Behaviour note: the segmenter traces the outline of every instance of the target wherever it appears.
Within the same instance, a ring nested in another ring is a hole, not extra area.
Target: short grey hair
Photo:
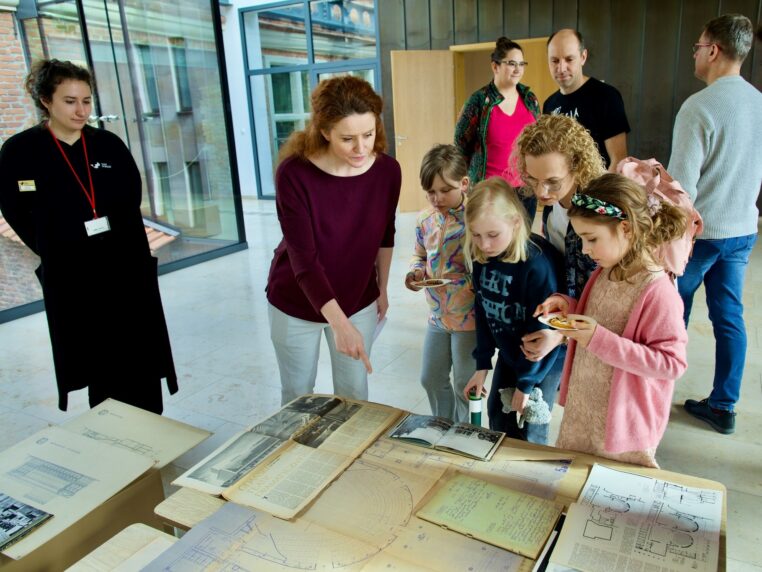
[[[749,18],[740,14],[725,14],[708,22],[704,28],[704,32],[709,39],[720,47],[727,57],[740,63],[744,61],[752,45],[754,34],[753,26]]]

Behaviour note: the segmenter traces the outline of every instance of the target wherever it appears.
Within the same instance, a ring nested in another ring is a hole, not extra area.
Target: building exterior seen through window
[[[43,57],[67,60],[93,68],[95,85],[92,125],[116,133],[128,145],[142,174],[144,194],[141,207],[149,236],[159,235],[154,252],[161,264],[178,267],[197,257],[201,259],[245,246],[237,183],[232,176],[228,133],[226,129],[221,78],[212,11],[214,4],[208,0],[184,0],[180,2],[157,2],[149,0],[20,0],[16,11],[0,11],[0,41],[13,52],[12,81],[19,88],[3,95],[13,101],[11,110],[0,117],[0,142],[40,121],[31,101],[23,92],[23,80],[32,62]],[[39,284],[33,272],[38,263],[33,253],[13,238],[0,234],[0,265],[11,271],[0,272],[0,322],[4,312],[41,299]]]
[[[248,80],[249,107],[256,157],[259,197],[275,197],[273,180],[279,149],[293,131],[303,129],[310,114],[310,94],[319,81],[340,74],[350,74],[363,77],[379,91],[379,53],[377,43],[376,4],[374,0],[314,0],[245,9],[240,12],[243,35],[245,70]]]

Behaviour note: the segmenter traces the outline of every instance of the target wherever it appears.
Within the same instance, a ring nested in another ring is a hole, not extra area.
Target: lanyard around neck
[[[89,184],[89,192],[79,177],[58,139],[48,124],[48,129],[55,143],[71,171],[86,197],[93,211],[94,218],[98,218],[96,207],[94,189],[85,140],[83,132],[80,132],[80,139],[82,143]]]

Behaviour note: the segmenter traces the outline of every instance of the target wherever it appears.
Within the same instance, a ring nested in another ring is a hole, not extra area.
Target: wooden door
[[[440,143],[452,143],[456,119],[453,58],[453,53],[445,50],[427,51],[391,51],[392,84],[396,157],[402,168],[402,187],[399,205],[400,212],[419,211],[428,205],[425,194],[420,185],[419,174],[421,159],[433,145]]]

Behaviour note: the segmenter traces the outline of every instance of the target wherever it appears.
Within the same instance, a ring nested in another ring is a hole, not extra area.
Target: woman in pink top
[[[577,330],[563,330],[570,340],[562,377],[559,402],[565,407],[557,446],[625,462],[658,468],[655,452],[667,426],[675,380],[685,372],[687,335],[682,317],[683,309],[680,296],[656,255],[658,246],[681,236],[687,227],[685,213],[673,205],[650,200],[644,188],[619,174],[604,174],[573,196],[569,216],[575,231],[582,239],[583,249],[598,265],[588,281],[578,302],[570,297],[554,294],[539,306],[534,314],[554,312],[585,314],[571,323]]]
[[[469,177],[473,184],[492,176],[500,176],[514,187],[524,186],[515,168],[509,165],[509,158],[516,139],[526,125],[535,122],[540,113],[539,102],[528,86],[520,83],[527,63],[520,45],[504,36],[497,40],[495,49],[491,55],[492,82],[473,93],[464,106],[456,126],[455,143],[469,162]],[[532,197],[522,201],[531,219],[536,208],[536,200]]]

